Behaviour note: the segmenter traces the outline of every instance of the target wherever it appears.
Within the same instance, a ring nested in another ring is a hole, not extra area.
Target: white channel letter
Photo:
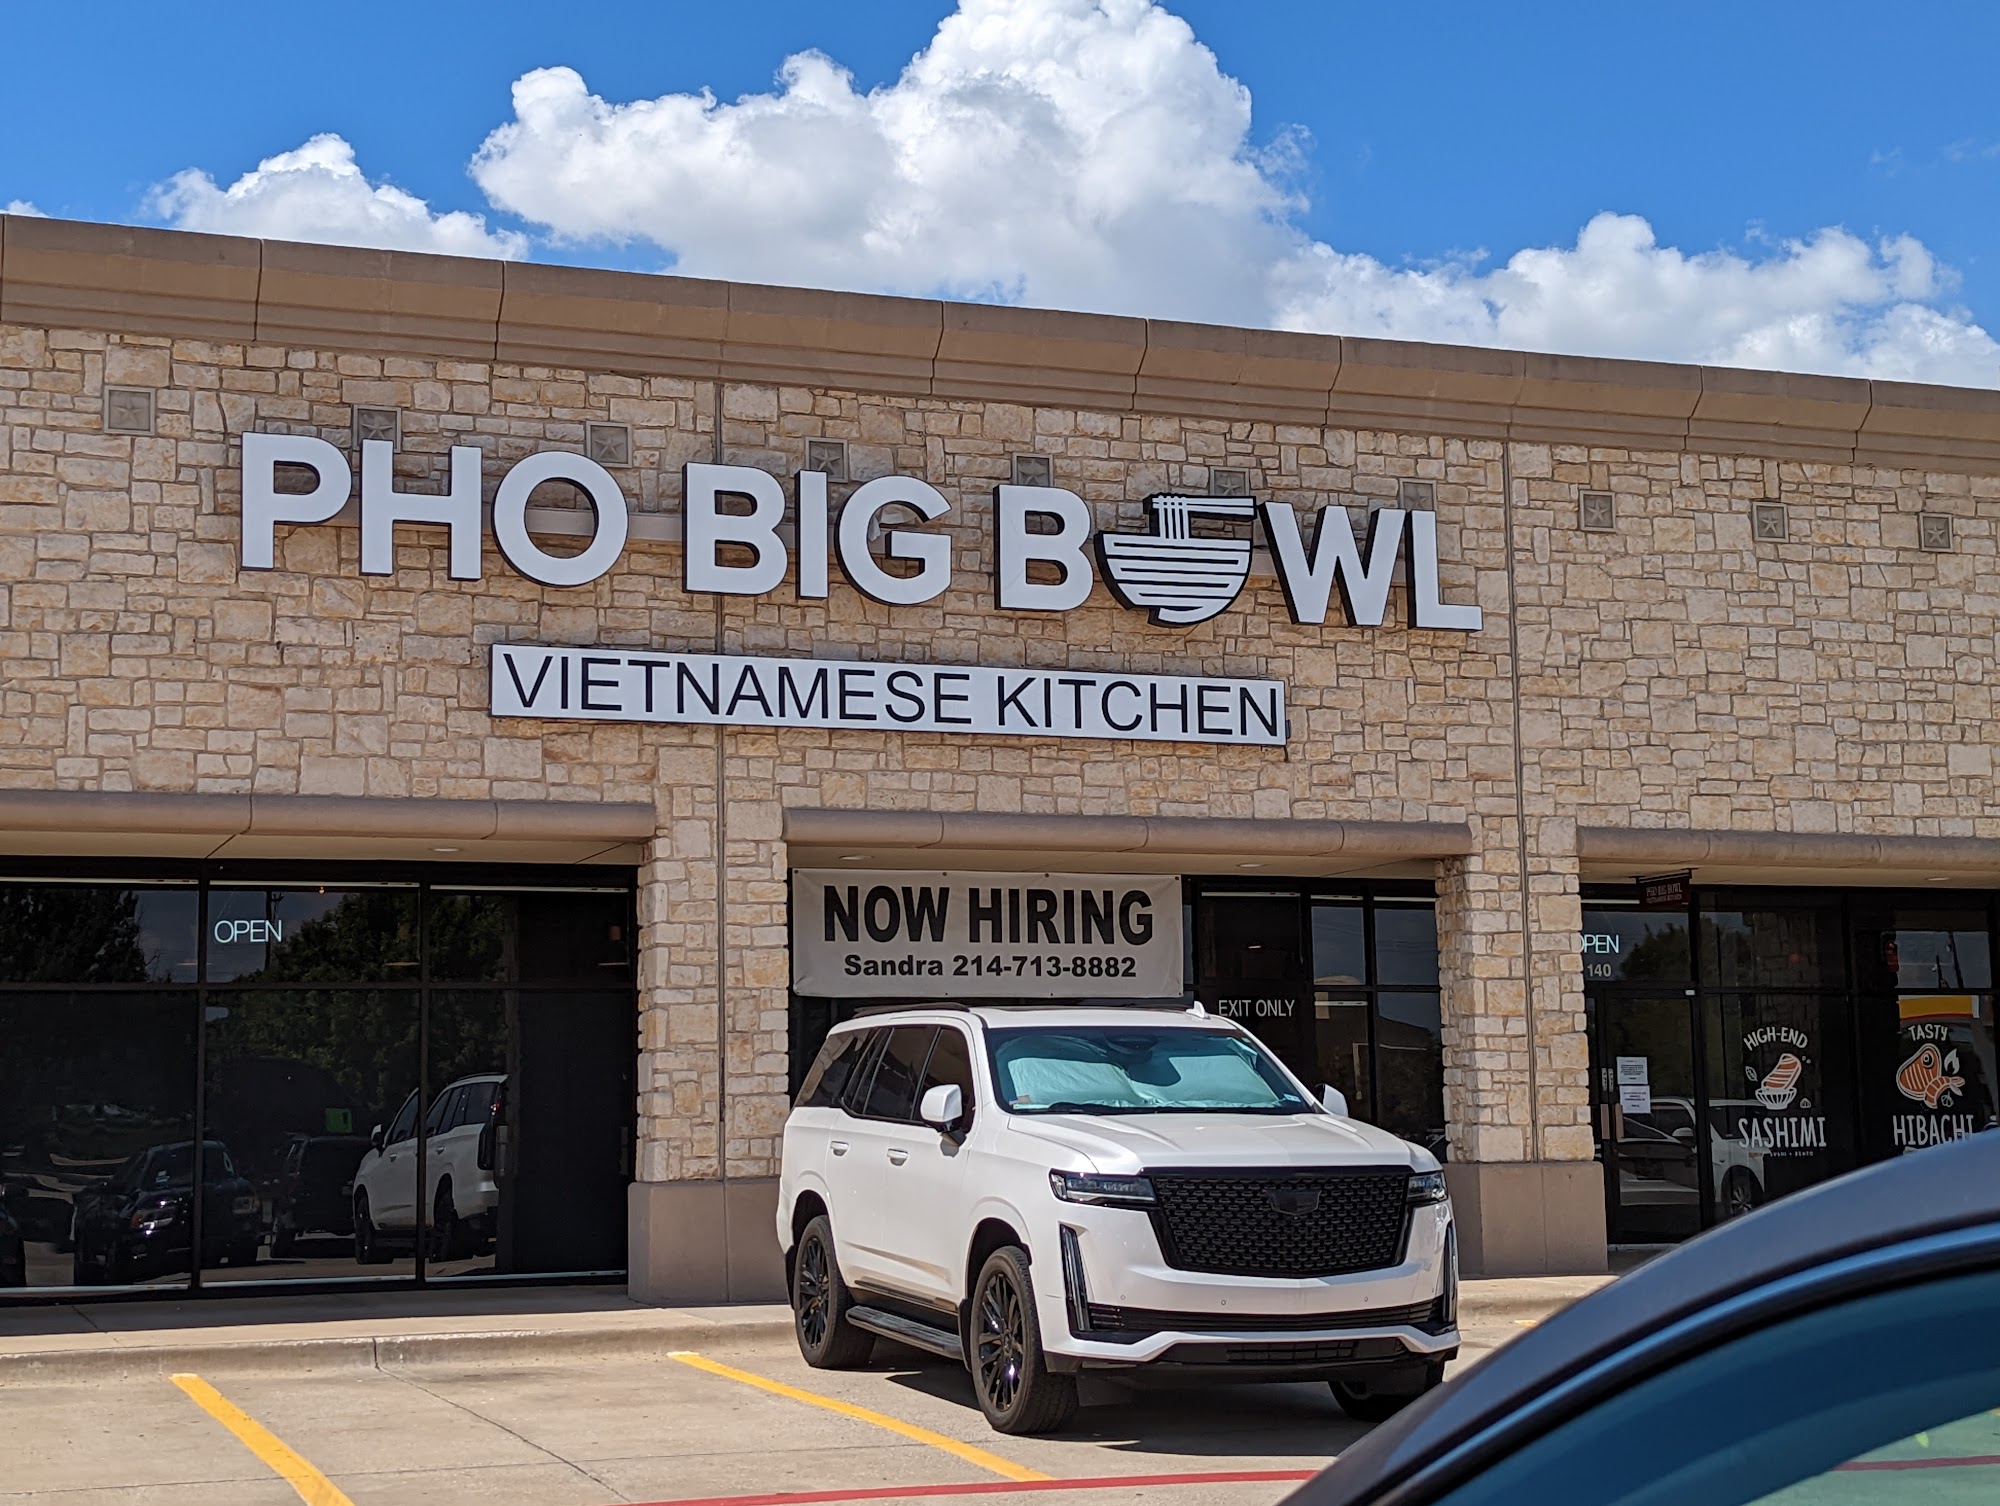
[[[1400,509],[1379,509],[1369,517],[1365,565],[1356,543],[1349,514],[1343,506],[1332,502],[1321,508],[1315,520],[1310,550],[1303,542],[1294,508],[1288,503],[1261,503],[1261,517],[1275,558],[1280,584],[1293,620],[1302,624],[1324,624],[1333,588],[1338,587],[1349,622],[1358,626],[1380,626],[1384,619],[1398,551],[1408,514]]]
[[[1426,509],[1411,514],[1411,547],[1408,559],[1411,610],[1414,627],[1476,632],[1482,625],[1482,610],[1475,604],[1446,604],[1440,600],[1436,514]]]
[[[920,569],[910,577],[893,576],[877,565],[869,550],[868,529],[879,513],[892,506],[906,506],[929,522],[948,512],[950,505],[936,489],[913,477],[888,476],[872,480],[855,489],[842,508],[838,524],[837,548],[842,568],[860,592],[888,605],[913,605],[933,599],[949,587],[951,575],[951,541],[945,536],[884,527],[888,558],[918,562]]]
[[[385,576],[394,573],[394,528],[397,523],[438,524],[449,528],[449,577],[458,580],[475,580],[481,577],[481,546],[483,527],[481,504],[482,450],[472,446],[451,446],[449,453],[449,490],[443,494],[399,493],[393,484],[393,445],[386,441],[368,440],[362,442],[361,511],[361,572]]]
[[[797,513],[796,538],[798,557],[797,594],[802,599],[825,599],[829,594],[829,559],[828,478],[825,472],[803,471],[797,475]]]
[[[339,450],[325,440],[307,436],[249,433],[242,434],[242,493],[240,555],[242,569],[274,569],[274,532],[277,523],[316,524],[331,520],[346,503],[352,487],[352,471]],[[294,494],[280,493],[275,490],[276,468],[281,463],[311,468],[317,478],[312,492]]]
[[[1063,488],[1001,485],[995,489],[996,534],[995,545],[996,602],[999,609],[1056,612],[1071,610],[1087,601],[1096,577],[1086,551],[1094,522],[1089,507],[1079,496]],[[1029,580],[1029,564],[1035,561],[1054,563],[1061,573],[1060,581],[1044,583]],[[1031,533],[1026,526],[1031,515],[1055,519],[1060,525],[1055,533]]]
[[[788,566],[788,553],[777,532],[786,505],[782,488],[774,476],[754,467],[689,462],[684,468],[684,585],[691,592],[756,596],[768,592],[782,582]],[[718,560],[718,546],[724,543],[739,543],[754,552],[754,563],[731,566]],[[724,514],[718,508],[718,498],[726,494],[750,498],[754,509],[747,515]]]
[[[629,525],[627,502],[615,478],[602,466],[583,455],[564,452],[541,452],[527,456],[509,469],[500,483],[493,503],[493,529],[499,549],[510,565],[523,576],[552,587],[572,587],[586,585],[609,571],[619,561],[627,540]],[[551,555],[532,542],[524,518],[534,489],[549,481],[566,481],[581,489],[594,505],[595,529],[590,545],[571,557]]]

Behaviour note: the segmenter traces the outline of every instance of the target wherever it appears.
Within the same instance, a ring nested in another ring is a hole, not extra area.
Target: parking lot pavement
[[[218,1371],[194,1380],[136,1374],[84,1384],[0,1384],[0,1504],[258,1506],[310,1501],[316,1506],[409,1506],[475,1498],[483,1506],[600,1506],[839,1491],[849,1499],[965,1500],[1029,1490],[1038,1506],[1110,1506],[1144,1497],[1178,1506],[1266,1506],[1361,1435],[1322,1384],[1139,1390],[1093,1381],[1074,1427],[1061,1438],[1008,1438],[991,1432],[973,1403],[963,1370],[884,1342],[863,1371],[811,1371],[786,1339],[726,1339],[682,1357],[615,1356],[554,1362],[480,1360],[288,1373]],[[1468,1360],[1524,1331],[1518,1321],[1467,1330]]]

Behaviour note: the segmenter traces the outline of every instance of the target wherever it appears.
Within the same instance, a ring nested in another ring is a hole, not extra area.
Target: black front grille
[[[1163,1311],[1090,1303],[1088,1309],[1091,1334],[1148,1334],[1160,1332],[1219,1333],[1234,1332],[1277,1333],[1389,1327],[1406,1325],[1427,1327],[1437,1323],[1439,1302],[1434,1301],[1410,1306],[1298,1314],[1279,1314]]]
[[[1409,1173],[1401,1169],[1368,1168],[1352,1170],[1280,1171],[1149,1171],[1157,1201],[1154,1221],[1167,1262],[1176,1269],[1228,1275],[1304,1278],[1379,1269],[1398,1264],[1404,1247]]]

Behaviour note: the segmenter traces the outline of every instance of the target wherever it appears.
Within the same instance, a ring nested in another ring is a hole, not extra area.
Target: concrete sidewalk
[[[791,1313],[776,1303],[676,1308],[641,1305],[613,1286],[229,1297],[197,1301],[121,1302],[0,1309],[0,1386],[65,1383],[181,1372],[244,1374],[394,1367],[431,1363],[552,1362],[655,1355],[722,1342],[790,1339]],[[1472,1280],[1462,1288],[1461,1327],[1538,1321],[1613,1279],[1596,1276]]]

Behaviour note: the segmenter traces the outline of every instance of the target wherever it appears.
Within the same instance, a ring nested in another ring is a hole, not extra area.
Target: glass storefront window
[[[21,1237],[28,1289],[77,1285],[185,1286],[189,1276],[193,1209],[192,1175],[199,997],[191,990],[140,991],[0,991],[0,1220]]]
[[[630,889],[502,887],[429,893],[418,876],[406,882],[93,884],[0,881],[0,1288],[14,1284],[17,1234],[29,1290],[112,1283],[183,1288],[260,1281],[618,1273],[625,1265],[627,1187],[634,1172],[636,1022]],[[441,986],[436,972],[491,976],[485,988]]]
[[[394,1183],[398,1167],[414,1176],[412,1147],[371,1157],[371,1130],[389,1123],[414,1083],[419,1059],[420,996],[415,989],[228,990],[209,993],[206,1011],[206,1120],[209,1137],[226,1145],[258,1202],[253,1218],[230,1218],[236,1251],[225,1268],[204,1274],[205,1282],[269,1279],[350,1279],[414,1274],[414,1248],[393,1249],[388,1238],[356,1244],[356,1218],[364,1217],[383,1233],[408,1226],[408,1211]],[[383,1163],[364,1176],[364,1161]]]
[[[1435,1150],[1443,1145],[1446,1131],[1443,1102],[1441,998],[1437,992],[1383,992],[1378,997],[1376,1065],[1380,1101],[1374,1121],[1391,1132]]]
[[[1435,908],[1432,901],[1403,901],[1382,898],[1374,904],[1375,958],[1375,983],[1385,986],[1438,987],[1439,969]]]
[[[343,984],[416,981],[418,965],[417,895],[413,888],[211,888],[204,937],[208,983]]]
[[[143,887],[87,884],[0,882],[0,983],[37,984],[191,983],[196,981],[199,893],[195,887]]]
[[[1868,1070],[1891,1075],[1890,1143],[1894,1153],[1905,1154],[2000,1126],[2000,1073],[1996,1073],[1996,1039],[1993,994],[1961,994],[1904,994],[1897,999],[1898,1044],[1893,1062],[1872,1063]]]
[[[1703,897],[1700,916],[1702,985],[1708,987],[1793,988],[1841,987],[1846,981],[1844,930],[1839,896],[1822,894],[1808,897],[1746,895],[1743,891],[1726,891]]]
[[[1852,1169],[1856,1163],[1856,1124],[1852,1104],[1851,1018],[1845,995],[1807,992],[1726,991],[1704,998],[1708,1063],[1707,1098],[1716,1131],[1735,1156],[1716,1191],[1718,1218],[1746,1211],[1764,1201]]]
[[[1343,1092],[1352,1116],[1376,1123],[1372,1089],[1371,1003],[1367,998],[1321,993],[1314,1001],[1315,1045],[1321,1080]],[[1308,1087],[1319,1087],[1319,1082],[1308,1082]]]
[[[432,893],[428,918],[432,980],[457,983],[574,983],[591,988],[628,980],[634,975],[629,896],[625,892],[484,890]]]
[[[1685,982],[1693,977],[1686,911],[1653,911],[1630,907],[1586,905],[1583,915],[1582,962],[1585,983],[1624,982],[1655,983]]]
[[[1365,986],[1368,980],[1364,908],[1359,900],[1337,900],[1315,899],[1312,908],[1312,929],[1313,975],[1315,987],[1337,989]]]

